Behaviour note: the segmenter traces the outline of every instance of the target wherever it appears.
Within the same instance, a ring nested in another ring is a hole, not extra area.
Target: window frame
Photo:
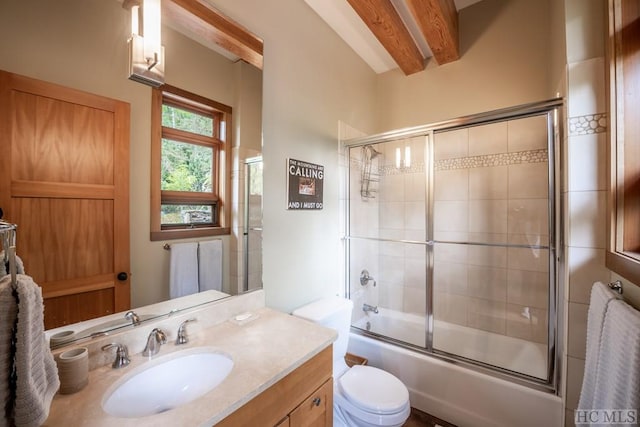
[[[230,234],[231,208],[231,143],[232,107],[166,84],[152,90],[151,121],[151,162],[150,241],[191,238]],[[214,149],[212,185],[213,197],[204,193],[197,193],[161,190],[162,137],[173,136],[182,143],[188,135],[188,143],[210,147],[212,138],[191,133],[173,128],[163,128],[162,123],[162,108],[164,104],[190,111],[214,116],[214,138],[219,140],[218,150]],[[216,201],[218,211],[212,213],[218,217],[218,225],[161,225],[161,205],[166,201],[189,204],[194,203],[199,204]]]
[[[640,134],[640,127],[637,119],[640,114],[640,95],[634,90],[628,89],[640,86],[640,63],[626,63],[624,52],[628,50],[627,43],[635,43],[631,49],[640,46],[640,42],[624,29],[624,23],[640,18],[640,7],[627,9],[624,5],[630,6],[633,2],[626,0],[609,0],[609,10],[608,75],[609,79],[610,127],[609,171],[610,183],[608,202],[608,245],[605,257],[606,267],[640,286],[640,188],[638,184],[640,175]]]

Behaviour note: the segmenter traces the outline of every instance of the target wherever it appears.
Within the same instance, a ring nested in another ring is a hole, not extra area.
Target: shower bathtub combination
[[[562,404],[557,394],[559,379],[558,314],[557,310],[560,224],[557,181],[558,115],[562,100],[556,99],[434,124],[341,141],[346,167],[346,219],[345,223],[346,291],[355,304],[349,351],[398,376],[410,390],[412,406],[460,425],[488,426],[507,425],[555,425],[561,420]]]

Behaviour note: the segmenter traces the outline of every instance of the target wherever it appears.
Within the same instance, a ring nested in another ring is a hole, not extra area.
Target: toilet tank
[[[344,358],[347,350],[353,305],[353,301],[339,297],[332,297],[321,299],[301,307],[293,311],[294,316],[309,320],[329,328],[336,330],[338,334],[337,340],[333,343],[333,352],[334,360],[340,358]]]

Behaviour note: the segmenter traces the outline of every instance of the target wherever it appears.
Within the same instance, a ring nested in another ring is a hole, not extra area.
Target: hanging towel
[[[586,354],[584,374],[578,409],[592,409],[595,390],[595,377],[598,360],[603,326],[606,312],[609,302],[615,299],[614,293],[604,284],[600,282],[595,282],[591,290],[590,303],[588,311],[586,349]]]
[[[48,345],[44,332],[44,308],[41,289],[28,275],[17,275],[17,287],[19,299],[18,306],[18,319],[16,335],[16,349],[15,366],[16,374],[15,423],[16,427],[29,426],[40,426],[48,416],[52,399],[59,387],[59,383],[57,367]]]
[[[14,357],[14,350],[11,346],[13,332],[12,331],[17,314],[17,302],[12,294],[11,277],[6,275],[0,279],[0,319],[0,413],[4,414],[0,420],[0,426],[4,427],[9,425],[8,414],[4,413],[8,403],[13,393],[10,386],[10,378],[12,370],[12,361]]]
[[[4,259],[4,251],[0,251],[0,277],[10,273],[9,269],[8,264],[9,263],[5,264]],[[22,260],[16,254],[16,273],[19,274],[25,274],[24,265]]]
[[[614,300],[609,303],[604,322],[595,381],[595,390],[592,409],[640,409],[640,312],[621,300]]]
[[[170,298],[174,298],[189,295],[198,292],[198,243],[178,243],[171,245],[170,274]]]
[[[211,290],[222,291],[222,239],[213,240],[200,242],[199,247],[198,266],[199,264],[199,291],[204,291]]]

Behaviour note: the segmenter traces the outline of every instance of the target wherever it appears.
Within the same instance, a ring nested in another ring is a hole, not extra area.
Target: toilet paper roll
[[[88,349],[85,347],[78,347],[59,354],[56,360],[60,382],[60,387],[59,392],[62,394],[71,394],[79,391],[87,385],[88,381],[89,364],[88,361]]]

